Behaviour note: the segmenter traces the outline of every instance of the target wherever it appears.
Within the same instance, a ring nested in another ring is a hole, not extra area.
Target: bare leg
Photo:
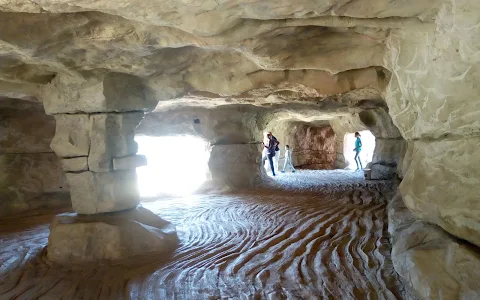
[[[356,151],[355,157],[355,161],[357,166],[357,170],[363,169],[363,168],[359,154],[360,154],[360,151]]]

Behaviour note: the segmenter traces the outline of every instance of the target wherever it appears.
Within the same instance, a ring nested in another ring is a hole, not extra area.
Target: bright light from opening
[[[147,156],[148,166],[137,168],[138,183],[141,197],[154,197],[162,194],[179,195],[185,195],[192,194],[203,183],[208,179],[208,161],[210,154],[209,146],[207,142],[199,138],[188,136],[158,137],[136,136],[135,140],[138,144],[139,148],[138,153]]]
[[[359,131],[361,136],[362,144],[362,149],[360,153],[360,157],[363,167],[366,168],[367,164],[372,161],[374,151],[375,147],[375,137],[370,131],[366,130],[364,131]],[[347,133],[344,138],[344,155],[346,164],[348,169],[356,169],[357,167],[355,161],[355,152],[354,150],[356,137],[355,139],[354,133]]]

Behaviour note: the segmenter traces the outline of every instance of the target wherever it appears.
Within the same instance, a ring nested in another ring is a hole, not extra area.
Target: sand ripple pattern
[[[0,234],[2,246],[0,253],[0,299],[254,299],[401,299],[400,287],[390,262],[385,208],[389,184],[379,182],[373,183],[341,184],[332,180],[335,184],[309,188],[307,192],[288,192],[272,188],[227,195],[198,196],[147,203],[143,205],[177,225],[181,244],[172,257],[147,257],[125,262],[112,266],[85,266],[81,268],[67,269],[52,265],[46,260],[43,248],[46,244],[48,233],[48,216],[33,218],[4,226]],[[302,191],[301,182],[314,181],[319,172],[303,173],[304,179],[290,184],[289,189],[295,186]]]

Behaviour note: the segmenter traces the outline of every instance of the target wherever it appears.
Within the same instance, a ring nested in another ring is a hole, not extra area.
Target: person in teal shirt
[[[355,156],[355,160],[357,167],[357,171],[363,168],[360,157],[360,154],[362,146],[361,136],[359,132],[355,132],[355,136],[356,138],[354,151],[356,152]]]

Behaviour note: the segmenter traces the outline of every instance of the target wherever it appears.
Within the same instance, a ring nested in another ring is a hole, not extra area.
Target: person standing
[[[290,150],[290,146],[288,145],[285,146],[284,164],[283,170],[280,172],[285,173],[285,171],[286,167],[290,167],[292,169],[292,173],[295,173],[296,171],[292,163],[292,157],[291,159],[292,154],[292,150]]]
[[[359,132],[355,132],[356,141],[355,142],[355,146],[354,150],[356,154],[355,155],[355,160],[357,167],[356,171],[363,169],[362,163],[361,161],[360,154],[362,147],[362,145],[361,136]]]
[[[271,132],[268,132],[265,139],[264,140],[263,145],[264,143],[264,149],[262,155],[263,155],[262,160],[262,165],[264,164],[265,160],[269,160],[271,171],[272,169],[272,175],[276,177],[275,170],[273,160],[274,155],[275,156],[276,152],[277,151],[275,151],[279,144],[277,139],[273,136]]]

